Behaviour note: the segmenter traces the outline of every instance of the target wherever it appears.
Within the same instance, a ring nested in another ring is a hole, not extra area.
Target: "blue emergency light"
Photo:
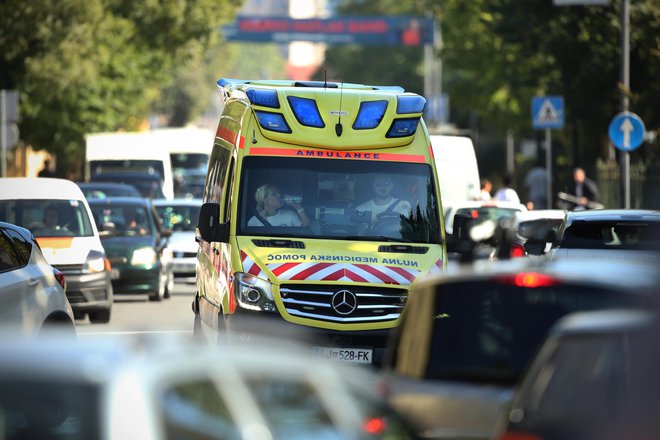
[[[401,114],[422,113],[424,109],[427,100],[423,97],[418,95],[411,95],[409,96],[397,96],[397,114]]]
[[[316,101],[312,99],[298,97],[292,96],[288,96],[287,98],[295,116],[299,123],[305,126],[320,128],[324,128],[325,124],[319,112]]]
[[[255,105],[273,108],[279,108],[280,106],[277,91],[271,89],[267,90],[263,89],[248,89],[246,94],[251,103]]]
[[[261,126],[265,129],[272,131],[283,133],[292,133],[291,129],[286,122],[284,116],[279,113],[274,113],[262,111],[254,111],[257,117]]]
[[[355,121],[352,128],[356,130],[368,129],[372,129],[377,127],[383,119],[388,103],[386,100],[380,100],[378,101],[366,101],[362,102]]]
[[[387,138],[404,137],[413,135],[416,131],[417,126],[420,118],[416,117],[417,118],[407,118],[395,119],[392,124],[386,136]]]

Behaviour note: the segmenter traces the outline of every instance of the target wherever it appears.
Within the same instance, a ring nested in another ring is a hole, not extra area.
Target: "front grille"
[[[349,285],[345,286],[335,285],[309,284],[285,284],[280,287],[280,295],[287,311],[290,315],[331,322],[352,323],[369,323],[396,320],[403,310],[407,297],[407,291],[402,289]],[[332,301],[334,295],[345,290],[353,294],[357,300],[355,310],[348,313],[343,309],[343,315],[333,308]]]
[[[56,265],[52,266],[54,267],[65,275],[78,275],[82,274],[84,269],[84,265],[82,264],[77,264],[73,265]]]
[[[85,294],[81,291],[71,291],[67,290],[66,293],[67,298],[70,304],[76,304],[85,303],[89,301],[99,301],[107,299],[107,295],[106,291],[102,290],[95,290],[85,291]]]

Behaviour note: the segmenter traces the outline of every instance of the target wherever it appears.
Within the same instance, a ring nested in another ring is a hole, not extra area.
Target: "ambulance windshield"
[[[315,158],[302,158],[246,157],[243,163],[239,209],[238,235],[358,240],[415,243],[441,243],[441,237],[437,195],[431,167],[424,163],[389,162],[382,161]]]

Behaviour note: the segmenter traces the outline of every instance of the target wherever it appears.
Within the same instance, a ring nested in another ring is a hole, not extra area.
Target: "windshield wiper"
[[[349,236],[335,237],[348,240],[372,241],[394,242],[399,243],[412,243],[412,240],[401,238],[397,238],[386,236],[373,236],[369,235],[365,236],[359,235],[361,236]],[[322,237],[325,238],[336,238],[334,237]]]

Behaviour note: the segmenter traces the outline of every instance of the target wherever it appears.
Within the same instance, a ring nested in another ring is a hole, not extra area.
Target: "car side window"
[[[217,439],[226,440],[240,439],[241,435],[232,418],[225,402],[219,394],[215,385],[209,378],[193,381],[175,384],[168,388],[161,396],[159,403],[164,424],[165,439],[170,440],[188,439],[203,440]]]
[[[22,235],[16,231],[9,229],[4,230],[4,231],[14,244],[14,248],[17,252],[21,261],[21,265],[26,265],[30,258],[32,252],[32,248],[33,244]]]
[[[10,238],[6,236],[4,233],[0,233],[0,272],[4,272],[16,269],[24,265],[14,247]]]

